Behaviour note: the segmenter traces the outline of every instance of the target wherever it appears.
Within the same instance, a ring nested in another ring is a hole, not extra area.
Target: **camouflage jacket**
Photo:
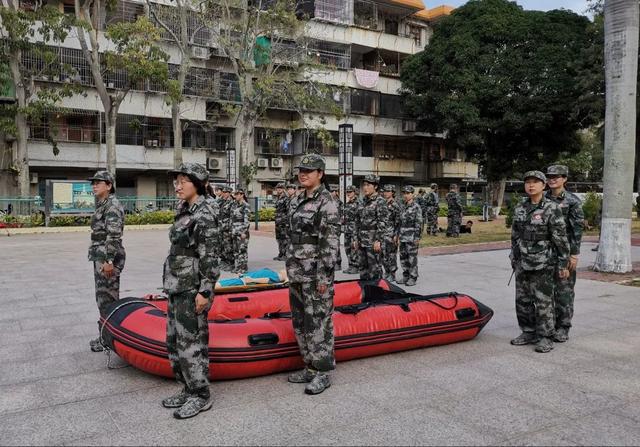
[[[421,238],[423,223],[422,211],[419,205],[414,200],[410,204],[406,204],[401,210],[399,218],[399,238],[400,242],[414,242]]]
[[[569,245],[566,233],[566,225],[560,208],[557,204],[543,196],[539,204],[532,204],[529,198],[515,208],[512,227],[511,246],[512,250],[510,256],[514,268],[520,268],[527,271],[539,270],[558,265],[562,267],[567,265],[569,253]]]
[[[289,199],[285,192],[276,198],[275,207],[275,225],[286,225],[287,221],[288,213]]]
[[[459,194],[455,192],[451,191],[446,195],[446,200],[448,208],[448,214],[453,214],[462,213],[463,208],[461,199]]]
[[[114,194],[110,194],[107,198],[96,204],[95,211],[91,219],[91,244],[88,251],[88,259],[91,261],[97,261],[102,262],[113,261],[117,253],[123,251],[122,240],[124,225],[124,209]]]
[[[439,198],[438,194],[434,191],[432,191],[426,195],[426,203],[427,211],[433,212],[437,212],[439,208]]]
[[[370,196],[364,196],[362,204],[359,210],[356,221],[356,238],[360,246],[365,247],[372,247],[375,241],[383,242],[389,230],[389,225],[388,209],[386,205],[386,201],[378,193],[374,193]]]
[[[213,297],[214,286],[220,275],[218,261],[220,242],[219,224],[218,215],[204,197],[200,196],[193,205],[183,202],[178,209],[172,226],[169,232],[170,250],[163,267],[163,287],[166,293],[172,294],[189,291],[196,291]]]
[[[395,199],[386,202],[387,208],[388,210],[389,228],[385,239],[389,241],[400,234],[400,223],[401,207]]]
[[[360,199],[356,196],[353,200],[347,201],[344,207],[345,234],[352,235],[356,234],[356,222],[360,207],[361,207],[361,203]]]
[[[336,202],[324,186],[320,185],[314,192],[312,196],[308,198],[305,190],[293,197],[289,211],[289,223],[291,234],[286,265],[289,281],[293,283],[304,283],[317,281],[322,284],[332,284],[334,279],[334,270],[339,248],[339,231],[340,221]]]
[[[232,234],[235,235],[239,235],[244,234],[248,237],[249,235],[250,221],[249,217],[250,213],[250,209],[248,204],[244,201],[240,202],[234,201],[230,211],[231,219],[230,217],[231,222]]]
[[[576,255],[580,254],[580,249],[582,234],[584,227],[584,215],[581,200],[574,194],[564,190],[559,196],[554,197],[549,189],[546,194],[547,198],[553,201],[559,205],[562,211],[565,220],[567,236],[570,247],[570,255]]]
[[[426,196],[417,195],[414,199],[415,203],[418,204],[418,205],[421,210],[423,215],[425,215],[427,211],[428,205]]]
[[[235,200],[231,198],[227,199],[222,199],[220,209],[220,224],[225,231],[231,231],[232,226],[231,223],[231,210],[235,202]]]
[[[344,226],[345,224],[344,213],[344,209],[345,207],[343,202],[339,199],[334,199],[336,202],[338,209],[338,213],[340,225],[339,230],[340,228],[340,233],[341,233],[347,230]]]

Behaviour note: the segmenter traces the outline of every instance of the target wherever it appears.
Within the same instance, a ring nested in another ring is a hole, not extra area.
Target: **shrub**
[[[49,226],[55,227],[76,226],[84,226],[89,225],[90,221],[90,217],[76,216],[53,216],[49,222]]]
[[[514,212],[517,205],[521,203],[523,198],[520,194],[513,193],[507,206],[507,213],[505,219],[505,224],[507,228],[511,228],[513,221]]]
[[[600,227],[600,212],[602,204],[602,197],[597,194],[593,192],[588,192],[585,197],[583,205],[583,210],[585,219],[590,226]]]
[[[159,210],[149,212],[133,214],[129,214],[125,215],[125,225],[138,225],[161,224],[172,224],[174,220],[175,212],[171,210]]]
[[[275,208],[269,207],[264,207],[259,209],[258,214],[259,221],[274,221],[275,219]]]

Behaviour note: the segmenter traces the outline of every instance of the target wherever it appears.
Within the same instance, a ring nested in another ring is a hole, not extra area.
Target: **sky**
[[[587,4],[587,0],[517,0],[517,3],[527,10],[547,10],[564,8],[565,9],[569,9],[577,13],[586,15]],[[464,4],[468,1],[466,0],[425,0],[424,2],[428,9],[429,8],[442,4],[458,7]]]

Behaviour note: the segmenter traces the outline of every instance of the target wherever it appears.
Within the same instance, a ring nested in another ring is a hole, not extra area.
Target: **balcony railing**
[[[65,126],[53,127],[49,125],[32,125],[30,128],[30,139],[35,140],[47,140],[50,138],[57,142],[69,142],[92,143],[98,143],[100,134],[98,127],[86,126]]]

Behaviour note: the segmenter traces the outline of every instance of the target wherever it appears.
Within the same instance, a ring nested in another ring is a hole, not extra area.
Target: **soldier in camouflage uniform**
[[[510,342],[514,345],[536,344],[535,350],[542,353],[551,351],[553,347],[553,339],[555,330],[554,305],[553,300],[556,274],[564,281],[570,275],[567,268],[569,253],[569,243],[567,239],[565,222],[560,207],[553,201],[544,196],[546,177],[541,171],[529,171],[524,175],[525,191],[529,197],[515,208],[512,229],[510,260],[516,275],[516,314],[522,333]]]
[[[173,176],[177,196],[181,201],[169,234],[171,244],[169,254],[164,263],[163,287],[168,296],[166,339],[168,355],[177,381],[183,385],[183,389],[173,396],[163,399],[162,405],[167,408],[175,408],[174,417],[181,419],[192,417],[211,408],[212,404],[209,387],[209,362],[208,347],[209,343],[208,312],[214,299],[214,286],[220,275],[217,250],[220,245],[219,222],[214,210],[205,198],[205,182],[208,174],[204,166],[194,163],[184,163],[176,170],[170,172]]]
[[[420,190],[419,188],[418,194],[414,196],[414,201],[418,204],[422,211],[423,215],[423,222],[426,222],[427,202],[427,198],[425,194],[425,190],[421,188]]]
[[[304,155],[298,167],[300,183],[305,189],[292,199],[289,214],[291,237],[286,265],[289,282],[289,296],[295,335],[305,366],[303,370],[291,374],[287,379],[293,383],[307,383],[304,391],[308,394],[319,394],[331,385],[328,372],[335,368],[333,324],[332,319],[334,288],[334,272],[339,246],[339,231],[340,221],[337,204],[322,183],[325,169],[325,162],[322,156],[315,154]]]
[[[420,207],[414,200],[414,187],[410,185],[405,185],[402,190],[405,204],[402,208],[399,220],[400,260],[403,272],[403,277],[396,282],[410,286],[415,285],[418,277],[418,264],[417,259],[419,244],[421,237],[423,225],[422,211]]]
[[[564,186],[568,176],[568,167],[563,165],[554,165],[548,167],[546,174],[549,189],[546,194],[547,199],[557,203],[562,211],[566,226],[567,235],[570,247],[570,255],[568,267],[570,273],[568,278],[558,280],[554,296],[555,316],[555,332],[554,341],[559,342],[567,341],[573,315],[576,277],[576,270],[584,225],[584,215],[580,199],[574,194],[565,190]]]
[[[438,188],[437,184],[433,183],[430,186],[431,190],[426,197],[426,214],[422,217],[426,217],[427,229],[427,234],[435,236],[438,234],[438,225],[439,203]]]
[[[339,196],[339,185],[331,185],[330,188],[331,196],[336,202],[338,206],[338,210],[341,224],[339,237],[339,239],[343,231],[343,227],[345,223],[344,218],[344,205],[342,201]],[[336,270],[342,270],[342,259],[341,252],[342,251],[338,250],[336,266]]]
[[[360,265],[360,280],[374,280],[381,279],[383,275],[382,260],[382,244],[389,229],[388,209],[385,200],[378,194],[377,189],[380,177],[370,174],[364,177],[362,186],[364,197],[356,219],[356,239],[353,247],[359,251]]]
[[[383,256],[384,278],[389,281],[395,281],[397,268],[397,258],[399,241],[400,221],[400,215],[401,211],[400,206],[395,199],[395,186],[388,184],[383,186],[383,195],[386,202],[388,211],[389,227],[387,233],[384,238],[383,251]]]
[[[235,262],[233,272],[242,274],[247,272],[248,268],[248,247],[250,235],[249,229],[250,225],[249,214],[250,216],[250,208],[246,201],[246,197],[243,189],[239,188],[234,193],[235,202],[231,209],[232,234],[233,244],[233,250]]]
[[[286,259],[286,254],[288,239],[287,241],[286,232],[288,213],[289,198],[286,192],[284,183],[278,183],[275,190],[277,198],[275,204],[275,233],[278,246],[278,255],[272,259],[279,261],[282,261]]]
[[[463,211],[462,202],[459,194],[457,185],[451,184],[449,193],[447,193],[446,198],[448,207],[447,218],[447,228],[446,237],[459,237],[460,226],[462,223]]]
[[[233,245],[232,231],[231,210],[235,203],[234,199],[231,196],[232,188],[228,186],[223,187],[222,201],[220,207],[220,217],[221,233],[223,236],[221,239],[222,249],[220,270],[233,271],[235,267],[235,263]]]
[[[352,274],[360,273],[359,260],[359,250],[353,249],[353,244],[356,232],[355,225],[356,220],[361,204],[357,194],[357,187],[354,185],[350,185],[346,188],[347,196],[347,201],[344,207],[344,223],[345,227],[344,244],[346,254],[348,262],[348,268],[342,271],[343,273]]]
[[[91,244],[88,251],[88,259],[93,262],[96,302],[101,316],[106,317],[106,309],[113,302],[119,299],[120,276],[124,267],[126,255],[122,242],[124,223],[124,210],[115,195],[114,179],[108,171],[99,171],[90,179],[95,197],[95,210],[91,220]],[[99,337],[90,341],[91,351],[98,352],[103,350],[103,346]]]

